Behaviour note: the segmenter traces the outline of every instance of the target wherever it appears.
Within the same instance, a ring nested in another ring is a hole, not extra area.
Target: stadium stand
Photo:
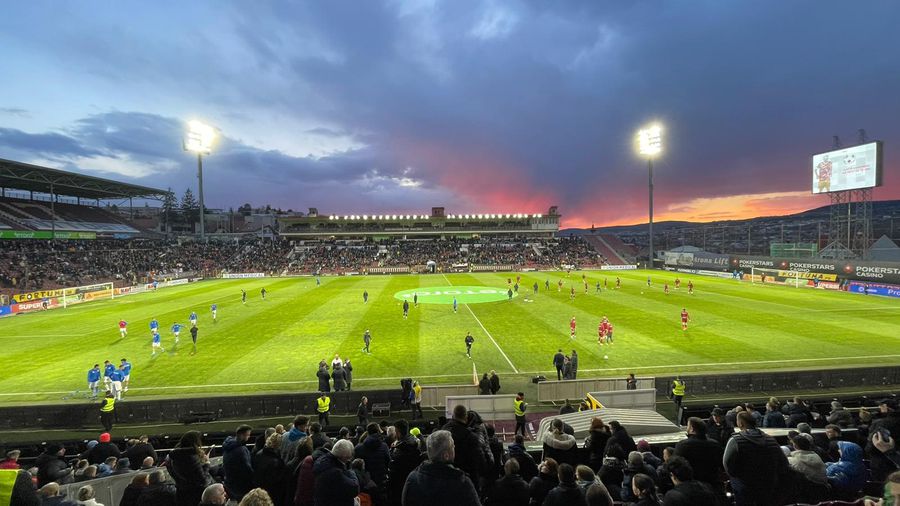
[[[12,222],[9,228],[15,228],[27,230],[50,230],[107,233],[121,233],[136,234],[140,231],[118,216],[99,207],[61,203],[55,203],[53,212],[49,207],[49,203],[33,200],[21,200],[6,198],[0,200],[0,216]]]
[[[612,265],[623,265],[634,262],[627,262],[624,257],[611,247],[608,241],[602,235],[583,235],[583,239],[602,255],[606,258],[608,263]]]

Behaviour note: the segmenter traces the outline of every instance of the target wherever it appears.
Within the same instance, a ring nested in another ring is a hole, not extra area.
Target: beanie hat
[[[413,436],[417,437],[421,435],[421,432],[419,428],[417,427],[415,427],[410,430],[410,434]]]
[[[105,432],[100,435],[99,440],[100,442],[105,443],[109,443],[111,439],[111,435],[107,432]]]

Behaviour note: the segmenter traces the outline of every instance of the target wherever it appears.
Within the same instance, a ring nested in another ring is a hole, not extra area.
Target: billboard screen
[[[812,160],[812,190],[813,194],[852,190],[880,186],[882,182],[882,143],[879,141],[813,155]]]

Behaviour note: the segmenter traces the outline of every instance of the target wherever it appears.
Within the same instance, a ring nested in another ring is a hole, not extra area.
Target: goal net
[[[112,282],[108,282],[76,287],[73,289],[67,289],[61,301],[64,308],[70,305],[97,300],[110,299],[114,299],[114,286]]]
[[[758,283],[766,284],[770,283],[786,285],[797,287],[806,285],[805,273],[801,273],[797,271],[777,269],[773,269],[753,267],[751,270],[750,282],[755,284]]]

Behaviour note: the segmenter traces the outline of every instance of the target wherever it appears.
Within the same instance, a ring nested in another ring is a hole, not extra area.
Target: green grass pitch
[[[655,271],[586,271],[589,287],[585,295],[580,272],[523,272],[518,296],[506,300],[507,280],[517,273],[324,277],[319,287],[313,278],[213,280],[100,302],[0,319],[0,404],[58,400],[86,390],[86,371],[94,364],[128,358],[134,365],[128,397],[202,395],[315,390],[318,360],[330,361],[336,353],[353,360],[354,386],[397,386],[400,377],[418,378],[423,384],[472,382],[473,363],[479,374],[494,369],[505,378],[513,374],[554,376],[551,358],[558,348],[579,350],[579,377],[637,374],[772,370],[897,363],[900,356],[900,303],[892,299],[805,288],[757,284],[681,274],[682,289],[673,289],[674,273]],[[499,301],[466,304],[462,293],[457,314],[445,295],[440,303],[428,303],[425,295],[403,320],[398,291],[454,286],[481,287],[500,291]],[[185,324],[192,309],[199,313],[199,353],[191,355],[190,334],[184,329],[177,349],[169,329],[174,321]],[[158,318],[166,352],[152,359],[148,321]],[[615,326],[615,344],[599,347],[596,326],[605,314]],[[472,361],[466,357],[463,339],[468,330],[475,336]],[[372,330],[371,355],[361,354],[363,330]],[[685,306],[693,319],[687,332],[680,329],[680,311]],[[128,321],[129,337],[120,340],[117,325],[120,317]],[[578,319],[577,339],[569,338],[569,319]],[[596,295],[595,284],[606,279],[610,288]],[[218,323],[211,321],[210,304],[218,303]],[[687,280],[694,281],[695,295],[687,294]],[[240,289],[248,290],[247,304],[241,304]],[[575,301],[569,299],[569,286],[577,288]],[[622,279],[622,289],[614,289],[616,275]],[[259,297],[262,286],[269,292],[266,301]],[[670,294],[663,294],[663,282],[669,281]],[[652,288],[645,286],[648,274],[654,279]],[[531,287],[536,281],[541,289],[534,296]],[[363,304],[363,290],[369,293],[369,303]],[[559,279],[564,281],[563,291],[556,291]]]

